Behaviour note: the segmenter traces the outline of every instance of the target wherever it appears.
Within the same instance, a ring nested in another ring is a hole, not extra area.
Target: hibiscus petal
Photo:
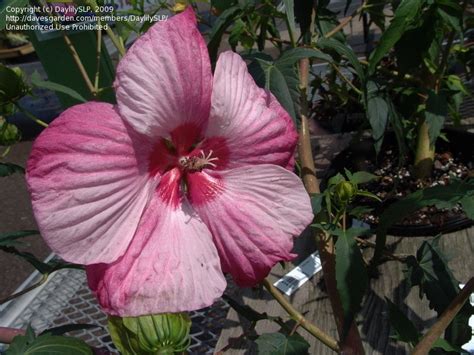
[[[180,140],[177,144],[193,144],[205,127],[208,119],[210,107],[210,97],[212,89],[212,74],[206,45],[196,26],[196,18],[190,6],[186,11],[164,22],[160,22],[151,27],[145,34],[138,39],[120,62],[117,71],[115,86],[119,111],[123,118],[137,131],[153,137],[169,137],[173,130],[184,131],[179,127],[184,126],[187,133],[186,138],[181,134],[176,135]]]
[[[27,166],[27,181],[32,200],[33,210],[43,237],[51,249],[67,261],[85,264],[104,262],[113,262],[125,252],[137,228],[140,217],[152,190],[156,184],[148,178],[147,162],[138,163],[136,155],[147,154],[135,149],[127,128],[112,105],[104,103],[91,103],[73,106],[60,115],[35,141]],[[140,141],[140,149],[146,150],[146,144]]]
[[[313,218],[309,197],[298,177],[280,166],[263,164],[265,165],[240,167],[232,170],[220,171],[205,170],[188,176],[190,202],[211,231],[218,250],[224,272],[230,272],[239,286],[253,286],[264,278],[276,263],[283,260],[291,260],[294,256],[291,252],[293,245],[292,237],[300,235]]]
[[[226,169],[251,164],[275,164],[292,169],[294,162],[293,157],[297,141],[297,134],[291,118],[272,94],[258,87],[248,72],[246,64],[239,55],[232,52],[226,52],[221,54],[217,62],[214,78],[211,112],[206,136],[220,143],[212,147],[212,142],[206,149],[212,149],[218,158],[224,144],[229,153],[228,157],[223,156],[217,168]]]
[[[178,312],[199,309],[211,305],[225,290],[226,282],[220,267],[219,258],[210,233],[207,227],[192,210],[188,201],[174,207],[161,200],[158,192],[146,210],[138,231],[124,256],[111,265],[100,264],[87,267],[89,286],[95,293],[102,308],[109,314],[120,316],[135,316],[168,312]]]

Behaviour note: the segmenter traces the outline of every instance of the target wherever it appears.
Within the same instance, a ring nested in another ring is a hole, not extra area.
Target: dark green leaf
[[[16,244],[18,239],[25,237],[39,234],[39,231],[33,230],[22,230],[24,231],[19,231],[4,233],[0,234],[0,246],[6,247],[13,246]]]
[[[467,196],[461,199],[460,202],[464,212],[465,212],[466,216],[471,219],[474,220],[474,198],[471,194],[471,196]]]
[[[47,334],[56,336],[65,334],[65,333],[79,330],[88,329],[99,328],[103,328],[102,326],[95,324],[67,324],[61,326],[50,328],[43,331],[40,335],[47,335]]]
[[[414,346],[417,344],[421,336],[421,335],[411,320],[409,320],[397,306],[388,299],[385,299],[388,305],[389,311],[390,324],[395,334],[394,338],[399,341],[405,342],[410,344]]]
[[[10,68],[0,63],[0,103],[17,100],[26,94],[27,88],[24,82],[23,77],[22,71],[18,68]]]
[[[222,37],[225,31],[235,20],[241,16],[243,9],[238,5],[229,8],[222,12],[214,24],[212,28],[211,32],[209,36],[208,49],[211,62],[215,62],[217,58],[218,49],[220,45]]]
[[[294,1],[292,0],[284,0],[285,10],[287,20],[289,27],[289,31],[291,31],[292,36],[296,36],[295,16],[294,13]]]
[[[82,340],[70,337],[45,335],[38,337],[29,343],[26,343],[24,335],[15,337],[11,346],[7,350],[6,355],[53,355],[55,354],[60,355],[66,354],[71,355],[93,355],[91,348]],[[14,342],[19,342],[17,347]]]
[[[298,334],[296,333],[292,335],[287,335],[280,333],[267,333],[259,336],[255,342],[256,342],[258,346],[258,350],[259,354],[264,355],[302,355],[307,354],[310,346],[308,342]]]
[[[429,126],[429,133],[431,145],[435,145],[434,144],[440,133],[447,115],[448,109],[447,100],[445,94],[437,94],[430,90],[426,104],[425,118],[427,123]]]
[[[360,171],[353,174],[349,181],[353,183],[354,184],[362,184],[367,183],[371,181],[377,180],[379,177],[370,173],[364,171]]]
[[[221,12],[224,11],[233,6],[236,4],[236,0],[211,0],[211,6],[217,10]]]
[[[336,244],[336,275],[337,287],[341,300],[342,305],[344,312],[344,328],[347,330],[354,317],[354,314],[359,310],[360,304],[367,288],[368,284],[368,279],[366,267],[359,248],[356,243],[354,237],[360,234],[367,229],[351,228],[338,237]]]
[[[328,49],[336,51],[340,55],[346,57],[349,62],[355,70],[361,82],[365,82],[365,73],[362,66],[357,57],[353,49],[337,40],[330,38],[320,38],[317,43],[317,47],[328,50]]]
[[[465,198],[474,198],[474,178],[466,181],[457,180],[453,181],[447,186],[437,186],[419,190],[403,198],[389,206],[380,217],[377,232],[376,246],[373,261],[376,262],[381,255],[385,244],[387,230],[395,223],[402,220],[407,216],[420,209],[426,206],[437,205],[444,208],[453,207],[458,203]]]
[[[384,97],[380,94],[379,89],[376,83],[372,81],[368,81],[367,86],[367,103],[366,101],[367,109],[367,114],[372,130],[372,136],[375,142],[375,148],[377,153],[379,152],[382,144],[384,135],[388,120],[389,107]]]
[[[62,93],[68,95],[73,98],[81,102],[87,102],[87,100],[83,97],[76,91],[70,88],[54,82],[42,80],[38,72],[34,72],[30,78],[33,85],[37,87],[46,89]]]
[[[3,177],[11,175],[15,173],[20,173],[24,174],[25,171],[24,168],[18,165],[10,163],[0,163],[0,177]]]
[[[21,133],[17,127],[16,125],[9,123],[5,121],[1,121],[1,117],[0,120],[0,145],[7,146],[13,145],[14,144],[21,140]]]
[[[459,11],[457,11],[451,8],[446,7],[444,8],[438,8],[437,11],[439,15],[451,28],[453,30],[458,33],[462,32],[462,11],[459,7]]]
[[[440,315],[444,312],[460,291],[459,283],[452,274],[447,265],[447,261],[440,249],[438,245],[440,236],[429,242],[425,241],[418,250],[416,256],[407,259],[407,266],[406,275],[410,286],[419,286],[421,292],[427,297],[430,307]],[[470,316],[473,314],[473,307],[466,302],[445,332],[445,339],[455,346],[461,346],[468,341],[471,337],[472,330],[468,324]]]
[[[314,216],[315,215],[317,215],[322,209],[322,205],[324,197],[324,195],[322,194],[312,194],[311,197],[311,203]]]
[[[292,48],[282,53],[282,54],[278,59],[275,64],[281,68],[290,67],[294,65],[301,59],[306,58],[310,58],[319,59],[326,62],[333,62],[332,58],[328,55],[319,50],[310,48]]]
[[[376,48],[369,59],[369,72],[373,73],[379,61],[393,48],[395,44],[401,37],[405,31],[419,12],[425,0],[402,0],[395,12],[392,20],[389,26],[382,35]]]
[[[447,352],[455,352],[459,354],[469,354],[469,352],[461,348],[462,347],[455,346],[451,344],[447,341],[445,339],[439,338],[433,344],[432,348],[438,348],[442,349]]]

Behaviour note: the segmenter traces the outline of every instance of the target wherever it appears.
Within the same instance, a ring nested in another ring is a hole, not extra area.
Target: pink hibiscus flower
[[[53,251],[68,261],[87,265],[89,284],[106,313],[121,316],[133,316],[198,309],[212,304],[224,291],[226,283],[223,273],[230,273],[239,286],[253,286],[264,278],[278,261],[292,259],[293,237],[299,235],[312,219],[310,201],[299,178],[287,169],[292,169],[297,136],[292,121],[273,95],[257,87],[239,55],[228,51],[220,55],[213,78],[205,42],[197,29],[194,13],[189,9],[165,22],[156,24],[134,44],[118,66],[116,82],[117,106],[93,102],[75,106],[65,111],[36,139],[27,167],[27,178],[35,215],[44,238]]]

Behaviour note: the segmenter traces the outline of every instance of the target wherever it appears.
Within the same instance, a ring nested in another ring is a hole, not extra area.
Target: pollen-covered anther
[[[200,171],[205,168],[208,167],[216,168],[218,166],[214,162],[220,159],[216,157],[212,157],[213,152],[211,149],[206,157],[206,155],[202,149],[199,156],[191,156],[193,157],[185,156],[180,158],[179,163],[183,169],[193,171]]]

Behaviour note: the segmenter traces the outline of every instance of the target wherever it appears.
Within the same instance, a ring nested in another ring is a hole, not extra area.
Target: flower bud
[[[146,355],[157,354],[172,354],[182,352],[186,350],[190,343],[190,338],[189,334],[191,325],[191,321],[186,313],[166,313],[164,314],[150,315],[135,317],[122,317],[110,316],[108,324],[110,333],[113,341],[115,345],[122,354],[127,355],[142,354]]]
[[[349,203],[356,192],[354,185],[347,181],[342,181],[336,185],[335,190],[335,196],[336,202],[340,204],[341,205],[345,205]]]

